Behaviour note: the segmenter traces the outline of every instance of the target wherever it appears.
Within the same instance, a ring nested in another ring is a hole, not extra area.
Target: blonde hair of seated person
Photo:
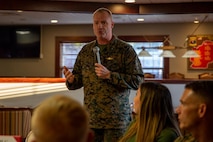
[[[181,133],[178,127],[178,123],[174,112],[171,95],[169,90],[167,87],[156,82],[144,82],[139,85],[138,91],[137,89],[137,94],[134,99],[135,121],[128,129],[124,136],[121,138],[119,142],[127,142],[132,141],[131,138],[135,136],[135,142],[156,142],[161,133],[165,128],[169,128],[173,130],[176,134],[177,136],[181,135]],[[136,104],[136,97],[138,97],[137,102]]]
[[[35,137],[35,141],[33,142],[90,142],[93,140],[93,136],[91,131],[89,128],[89,117],[86,110],[85,109],[80,103],[67,96],[61,95],[57,95],[50,97],[45,100],[34,110],[31,123],[32,131]]]

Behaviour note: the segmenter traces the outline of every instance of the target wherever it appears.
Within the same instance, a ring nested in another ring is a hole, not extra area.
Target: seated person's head
[[[173,107],[171,94],[168,88],[165,86],[159,83],[155,82],[144,82],[140,84],[135,97],[134,100],[133,110],[135,115],[135,122],[131,125],[126,134],[120,141],[125,142],[130,139],[131,136],[136,135],[136,141],[138,141],[151,142],[156,141],[157,138],[165,128],[171,128],[174,132],[175,134],[171,136],[170,140],[175,138],[180,135],[180,130],[179,130],[177,121],[175,117],[174,109]]]
[[[159,83],[153,82],[145,82],[141,84],[140,83],[139,89],[138,87],[137,93],[134,99],[134,110],[136,115],[141,115],[140,117],[144,117],[143,115],[146,114],[146,118],[157,117],[160,119],[160,118],[164,121],[174,115],[174,111],[173,107],[171,94],[168,88],[165,86]]]
[[[212,122],[213,118],[213,81],[195,81],[189,83],[185,85],[185,88],[180,99],[180,104],[177,108],[176,111],[178,114],[178,116],[180,124],[180,128],[184,130],[187,130],[191,132],[197,131],[198,127],[204,126],[204,124],[206,128],[208,127],[212,128],[213,124]]]
[[[171,94],[168,88],[165,86],[159,83],[155,82],[145,82],[141,84],[140,83],[139,89],[138,87],[137,93],[134,99],[134,112],[136,115],[136,117],[140,123],[144,128],[139,127],[141,128],[139,129],[145,129],[146,126],[151,128],[152,127],[158,130],[159,131],[165,128],[166,127],[171,127],[177,130],[177,134],[180,134],[177,121],[175,117],[175,114],[173,106]]]
[[[31,124],[32,126],[32,131],[35,137],[35,141],[38,142],[87,142],[91,140],[92,139],[91,132],[89,128],[89,117],[86,110],[84,108],[80,103],[67,96],[61,95],[57,95],[49,98],[45,100],[37,107],[33,113]]]

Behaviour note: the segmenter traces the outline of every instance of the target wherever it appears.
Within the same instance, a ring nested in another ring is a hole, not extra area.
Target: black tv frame
[[[15,59],[22,58],[20,59],[27,58],[40,58],[41,46],[41,26],[39,25],[0,25],[0,59]]]

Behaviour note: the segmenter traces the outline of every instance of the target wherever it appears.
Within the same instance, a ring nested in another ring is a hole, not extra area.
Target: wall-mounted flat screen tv
[[[40,56],[40,44],[41,27],[38,25],[27,25],[7,26],[1,25],[0,28],[0,58],[39,58]]]

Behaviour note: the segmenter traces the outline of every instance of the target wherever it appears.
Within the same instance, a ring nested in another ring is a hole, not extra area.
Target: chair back
[[[185,75],[181,73],[174,72],[169,74],[169,79],[184,79],[185,77]]]
[[[155,74],[149,73],[144,73],[144,78],[155,78]]]
[[[206,73],[208,72],[200,74],[198,76],[199,79],[213,79],[213,73]]]

